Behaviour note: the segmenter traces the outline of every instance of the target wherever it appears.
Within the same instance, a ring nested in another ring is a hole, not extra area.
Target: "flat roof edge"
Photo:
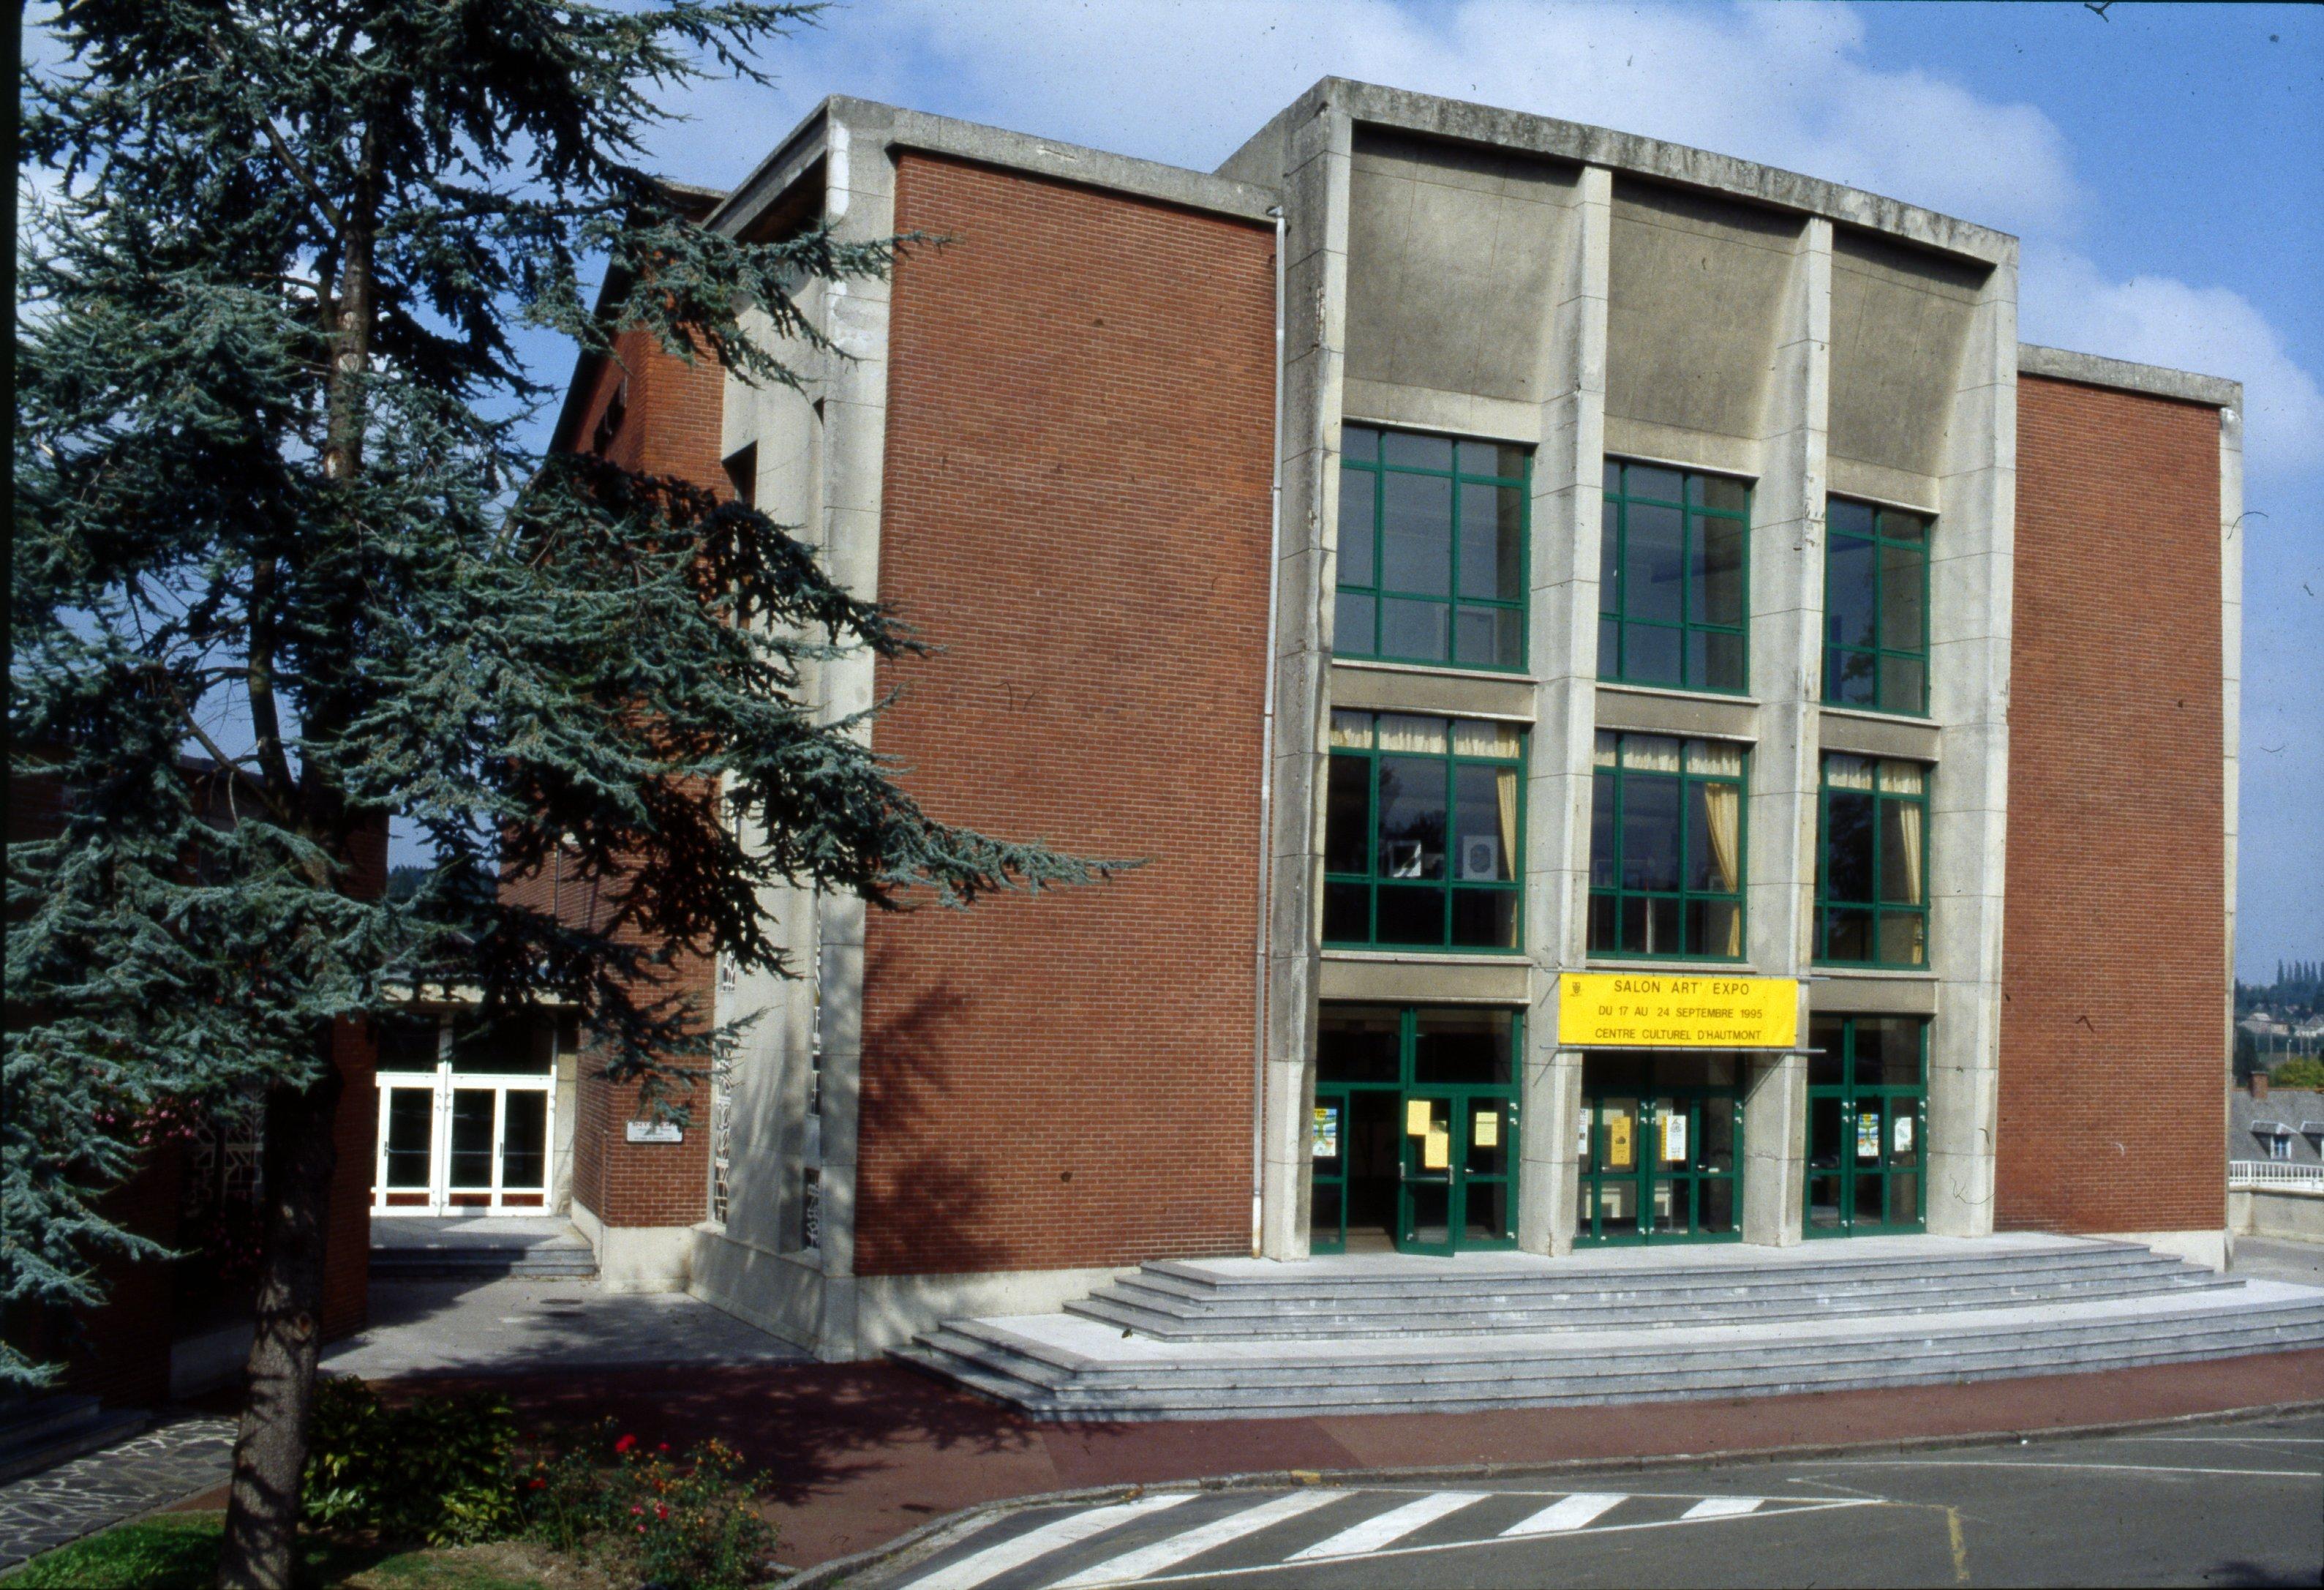
[[[1868,191],[1716,153],[1596,126],[1343,79],[1325,78],[1311,89],[1359,122],[1481,145],[1516,149],[1742,198],[1783,209],[1809,214],[1997,266],[2015,264],[2018,241],[2014,236]]]
[[[836,96],[827,103],[834,116],[869,132],[884,121],[890,144],[1105,190],[1253,222],[1270,223],[1279,196],[1272,190],[1205,172],[932,114]]]
[[[2243,384],[2231,379],[2021,342],[2018,350],[2018,370],[2022,374],[2132,392],[2224,409],[2243,407]]]

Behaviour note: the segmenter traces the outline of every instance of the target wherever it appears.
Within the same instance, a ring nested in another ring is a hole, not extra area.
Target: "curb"
[[[1545,1462],[1396,1466],[1364,1469],[1256,1471],[1186,1480],[1112,1484],[1037,1493],[980,1503],[928,1521],[881,1544],[769,1582],[781,1590],[825,1590],[870,1569],[922,1560],[977,1527],[1020,1511],[1044,1507],[1118,1502],[1156,1493],[1293,1488],[1322,1484],[1355,1486],[1415,1480],[1488,1480],[1578,1473],[1617,1474],[1693,1466],[1737,1467],[1755,1464],[1874,1453],[1926,1451],[1986,1445],[1998,1441],[2073,1440],[2188,1425],[2241,1422],[2324,1411],[2324,1399],[2310,1399],[2194,1413],[2025,1430],[2004,1428],[1969,1433],[1849,1442],[1811,1443],[1710,1452],[1643,1455],[1607,1459],[1580,1458]]]

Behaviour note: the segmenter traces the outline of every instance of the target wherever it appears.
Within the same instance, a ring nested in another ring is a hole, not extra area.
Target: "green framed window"
[[[1928,515],[1840,498],[1828,500],[1823,699],[1827,704],[1924,716],[1928,711],[1929,542],[1932,522]]]
[[[1928,922],[1927,885],[1928,770],[1917,763],[1828,753],[1823,758],[1820,792],[1815,959],[1823,963],[1920,968],[1927,964]]]
[[[1599,674],[1605,680],[1738,694],[1748,688],[1749,486],[1731,478],[1609,458],[1605,464],[1600,574]]]
[[[1742,747],[1719,741],[1600,732],[1596,740],[1592,802],[1591,896],[1588,948],[1591,955],[1736,961],[1743,957],[1747,754]]]
[[[1805,1234],[1811,1238],[1921,1231],[1925,1224],[1923,1167],[1926,1134],[1926,1019],[1914,1016],[1815,1016],[1810,1026],[1808,1155],[1805,1190]]]
[[[1326,945],[1510,951],[1520,948],[1525,735],[1508,724],[1412,715],[1334,711],[1331,726],[1326,824],[1323,939]]]
[[[1526,621],[1529,453],[1519,446],[1351,424],[1343,425],[1333,650],[1339,656],[1517,671],[1526,665]]]

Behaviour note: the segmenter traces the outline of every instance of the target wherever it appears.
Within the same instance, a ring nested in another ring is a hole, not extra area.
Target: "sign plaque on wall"
[[[1798,980],[1790,978],[1568,973],[1562,975],[1558,1013],[1558,1044],[1563,1048],[1630,1048],[1794,1049],[1798,1037]]]
[[[625,1123],[625,1142],[635,1143],[678,1143],[683,1142],[683,1129],[675,1123],[632,1120]]]

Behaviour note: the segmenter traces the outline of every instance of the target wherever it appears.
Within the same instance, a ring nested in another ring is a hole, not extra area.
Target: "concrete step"
[[[559,1239],[543,1243],[477,1243],[374,1247],[370,1253],[369,1271],[376,1279],[495,1279],[504,1277],[594,1279],[598,1272],[595,1252],[580,1239]]]
[[[151,1412],[142,1410],[106,1410],[92,1396],[60,1393],[33,1398],[0,1419],[0,1483],[23,1477],[143,1433],[152,1423]]]
[[[1567,1290],[1533,1295],[1507,1292],[1427,1299],[1432,1331],[1488,1333],[1694,1323],[1711,1312],[1729,1320],[1822,1317],[1835,1314],[1911,1314],[1976,1307],[2029,1305],[2070,1299],[2107,1299],[2180,1291],[2234,1289],[2244,1283],[2195,1266],[2167,1262],[2150,1268],[2069,1271],[2058,1277],[2015,1273],[1967,1283],[1924,1280],[1802,1284],[1730,1295],[1610,1293],[1577,1296]],[[1156,1291],[1132,1279],[1067,1304],[1065,1311],[1162,1339],[1389,1336],[1410,1332],[1412,1299],[1285,1299],[1261,1304],[1236,1297],[1198,1301]]]
[[[2062,1264],[2047,1282],[1988,1265],[1979,1285],[1914,1287],[1897,1280],[1862,1290],[1871,1308],[1821,1265],[1788,1262],[1789,1286],[1762,1289],[1763,1312],[1739,1319],[1712,1308],[1643,1323],[1613,1308],[1590,1323],[1486,1330],[1471,1329],[1497,1293],[1470,1300],[1467,1318],[1440,1304],[1434,1277],[1414,1271],[1399,1330],[1258,1335],[1248,1317],[1229,1320],[1230,1334],[1155,1335],[1123,1327],[1104,1304],[1064,1314],[950,1322],[897,1353],[899,1360],[1043,1419],[1088,1420],[1286,1416],[1620,1402],[1943,1382],[2094,1370],[2324,1346],[2324,1290],[2268,1281],[2244,1284],[2170,1262],[2120,1262]],[[1148,1314],[1177,1324],[1168,1309],[1201,1303],[1164,1290]],[[1796,1315],[1781,1312],[1786,1298],[1829,1300]],[[1121,1283],[1139,1296],[1148,1273]]]

